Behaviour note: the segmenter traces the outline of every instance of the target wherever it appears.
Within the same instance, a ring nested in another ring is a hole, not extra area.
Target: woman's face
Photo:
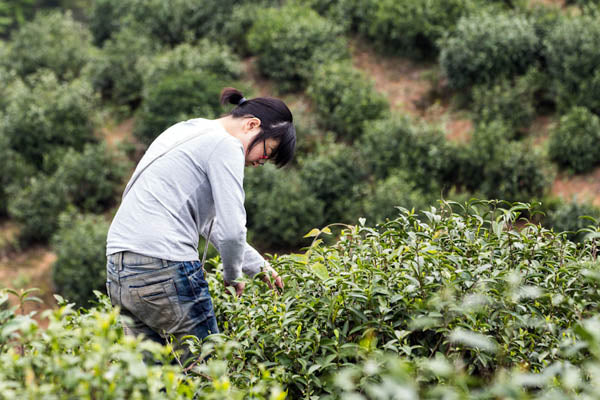
[[[257,142],[252,148],[247,151],[245,160],[246,160],[245,166],[254,166],[254,167],[262,165],[268,161],[271,155],[276,149],[278,145],[278,141],[272,138],[270,138],[265,140]]]

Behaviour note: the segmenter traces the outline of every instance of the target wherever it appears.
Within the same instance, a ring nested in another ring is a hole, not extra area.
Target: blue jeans
[[[202,339],[209,335],[219,332],[208,287],[200,261],[175,262],[128,252],[120,252],[107,256],[107,291],[113,305],[120,307],[122,316],[128,317],[123,319],[123,326],[126,334],[137,335],[142,334],[147,338],[164,344],[169,337],[174,336],[175,349],[183,349],[184,353],[182,360],[189,358],[189,350],[180,343],[183,336],[192,335]]]

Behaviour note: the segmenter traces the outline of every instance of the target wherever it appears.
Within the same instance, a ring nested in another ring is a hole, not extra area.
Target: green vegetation
[[[106,283],[106,264],[105,260],[106,240],[109,225],[102,216],[88,215],[80,215],[70,212],[66,212],[60,216],[58,229],[51,240],[53,249],[57,256],[52,272],[52,280],[57,293],[61,295],[80,306],[88,306],[88,300],[94,300],[93,290],[104,290]]]
[[[313,74],[316,67],[324,63],[348,58],[349,54],[346,47],[346,42],[341,30],[335,24],[320,16],[313,10],[292,4],[279,9],[271,8],[263,11],[260,19],[255,22],[248,34],[248,42],[252,52],[260,54],[258,61],[258,66],[262,74],[277,81],[280,86],[281,90],[295,90],[303,88]]]
[[[249,282],[245,294],[239,300],[217,289],[221,283],[219,267],[208,274],[223,333],[208,337],[202,344],[190,337],[191,350],[201,359],[185,371],[169,362],[175,357],[170,346],[164,347],[124,336],[107,298],[101,295],[97,308],[77,312],[63,302],[58,310],[46,312],[51,324],[43,334],[30,316],[19,315],[14,308],[5,308],[0,315],[1,382],[5,398],[57,394],[88,398],[90,393],[107,398],[131,397],[202,398],[346,398],[351,393],[361,392],[376,400],[378,391],[403,391],[427,398],[441,393],[494,399],[501,395],[535,399],[553,393],[594,393],[596,375],[588,375],[599,362],[596,310],[600,299],[596,289],[599,274],[595,230],[586,242],[579,246],[538,225],[528,224],[516,231],[522,213],[532,214],[536,211],[521,203],[499,208],[497,202],[478,202],[462,205],[446,203],[419,215],[403,210],[396,218],[380,226],[346,226],[333,246],[323,242],[330,228],[310,232],[313,242],[305,253],[274,258],[272,262],[285,279],[286,291],[275,296],[259,278]],[[116,374],[124,374],[119,380],[110,379]],[[0,301],[5,304],[7,295],[3,294]]]
[[[7,289],[0,294],[0,389],[2,398],[199,398],[216,399],[351,398],[382,399],[405,394],[417,398],[595,398],[600,360],[598,328],[598,209],[589,203],[561,202],[549,194],[555,171],[586,174],[599,165],[600,15],[595,1],[573,0],[569,8],[533,6],[526,1],[290,0],[233,1],[155,0],[0,0],[0,216],[19,223],[20,246],[51,243],[58,257],[51,273],[57,290],[83,310],[60,300],[59,308],[48,313],[49,327],[44,329],[20,308],[7,305]],[[247,171],[245,179],[248,238],[263,251],[306,251],[270,258],[285,280],[286,290],[276,295],[259,279],[250,281],[241,299],[223,294],[219,258],[213,258],[207,274],[223,333],[201,343],[188,339],[201,362],[184,371],[171,349],[124,336],[117,312],[101,294],[95,307],[91,292],[104,289],[104,240],[126,176],[147,145],[167,127],[185,118],[215,118],[225,111],[217,101],[223,86],[247,87],[244,93],[259,92],[245,81],[257,66],[262,91],[283,97],[293,110],[299,138],[297,158],[289,168],[278,170],[271,165]],[[421,61],[431,77],[431,90],[414,104],[424,116],[448,106],[472,119],[474,128],[465,142],[448,141],[442,119],[438,126],[396,111],[374,87],[368,71],[359,71],[349,56],[363,45],[376,47],[381,54]],[[135,138],[127,138],[127,155],[102,141],[100,127],[134,118]],[[496,200],[459,204],[438,199],[468,199],[472,197],[530,202],[543,198],[542,209]],[[540,116],[556,122],[545,147],[537,127]],[[12,293],[27,302],[30,292]]]
[[[346,62],[325,64],[316,70],[310,82],[307,93],[314,103],[321,126],[325,129],[334,131],[341,138],[348,140],[357,139],[362,135],[363,125],[366,121],[378,119],[389,109],[389,105],[384,97],[375,91],[373,83],[369,81],[363,73],[353,68],[351,64]]]
[[[549,144],[549,153],[551,158],[560,165],[577,173],[588,171],[600,163],[600,150],[597,145],[600,139],[600,118],[585,108],[581,107],[574,107],[566,114],[561,118],[560,123],[551,133]]]
[[[457,89],[462,89],[474,84],[494,82],[498,77],[509,77],[523,73],[534,64],[541,46],[533,26],[529,20],[523,16],[499,13],[489,14],[486,13],[463,18],[458,22],[454,33],[445,38],[441,44],[440,65],[448,79],[450,86]]]

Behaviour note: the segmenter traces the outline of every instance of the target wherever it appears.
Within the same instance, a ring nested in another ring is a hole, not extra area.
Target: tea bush
[[[600,150],[597,145],[600,138],[600,118],[585,108],[581,107],[574,107],[566,114],[561,117],[560,122],[551,132],[549,143],[549,154],[551,159],[556,162],[563,168],[567,168],[577,173],[587,172],[600,163]]]
[[[487,85],[479,85],[473,88],[473,110],[475,115],[474,120],[476,124],[485,123],[489,123],[495,120],[500,120],[515,133],[517,129],[528,127],[535,117],[534,96],[534,88],[524,79],[517,79],[513,82],[507,79],[503,79],[492,84]]]
[[[8,138],[12,148],[22,155],[26,162],[30,163],[38,168],[42,167],[44,158],[47,154],[60,147],[71,147],[81,150],[85,143],[94,141],[93,130],[93,108],[96,103],[96,99],[90,86],[85,81],[77,80],[66,83],[60,82],[51,72],[44,72],[12,85],[8,94],[8,104],[1,129]]]
[[[130,168],[130,163],[124,156],[109,149],[105,143],[99,144],[86,144],[82,152],[70,149],[64,154],[56,172],[53,177],[59,185],[65,188],[69,202],[85,212],[102,212],[114,204],[124,179]]]
[[[322,224],[325,206],[322,200],[318,199],[294,169],[279,171],[273,166],[268,164],[261,168],[255,168],[245,173],[244,184],[246,196],[245,205],[247,213],[247,225],[250,242],[261,248],[272,249],[284,249],[297,248],[306,242],[297,232],[308,232],[312,227]]]
[[[21,187],[15,186],[10,186],[8,194],[8,212],[9,216],[21,225],[20,234],[20,238],[24,243],[42,242],[47,241],[58,228],[58,217],[61,212],[65,210],[68,204],[68,200],[65,188],[59,184],[56,180],[48,176],[38,174],[30,178],[25,185]]]
[[[221,112],[221,106],[219,102],[221,89],[226,86],[232,86],[231,82],[227,83],[213,75],[200,71],[186,71],[186,72],[170,75],[157,82],[145,92],[143,102],[138,114],[134,133],[142,143],[149,144],[163,131],[170,126],[183,120],[200,117],[207,118],[213,118],[219,116]]]
[[[441,188],[437,190],[433,188],[428,192],[424,192],[420,187],[411,180],[410,173],[403,170],[395,170],[390,172],[388,177],[384,179],[376,180],[362,200],[363,215],[366,219],[367,223],[371,225],[383,222],[388,218],[393,219],[398,213],[397,207],[402,207],[409,210],[411,209],[420,210],[427,209],[432,205],[436,204],[441,192]]]
[[[124,28],[114,34],[104,42],[103,48],[95,55],[93,61],[86,70],[86,75],[97,92],[101,93],[103,98],[111,101],[119,105],[127,105],[134,107],[139,104],[143,87],[142,80],[142,72],[138,67],[138,62],[145,57],[149,57],[160,49],[159,45],[148,36],[134,29]]]
[[[299,174],[304,186],[319,200],[324,204],[323,219],[316,223],[320,225],[337,222],[354,222],[360,215],[361,202],[366,191],[367,172],[363,161],[356,150],[345,145],[337,144],[326,144],[315,153],[299,160]]]
[[[412,180],[420,187],[427,191],[430,187],[436,187],[443,182],[451,183],[455,181],[456,165],[457,156],[452,144],[448,142],[439,130],[422,124],[418,125],[406,118],[394,115],[391,117],[367,123],[364,129],[364,133],[358,145],[361,150],[361,154],[371,172],[378,178],[385,178],[392,169],[399,168],[410,172]]]
[[[571,106],[578,105],[586,107],[597,113],[600,109],[600,101],[597,94],[600,89],[600,51],[596,45],[600,39],[600,31],[599,16],[583,16],[564,18],[548,35],[544,43],[544,55],[547,65],[548,72],[552,80],[552,85],[559,104],[563,109],[567,109]]]
[[[88,29],[79,22],[75,21],[69,12],[62,12],[54,11],[46,13],[38,12],[33,20],[25,24],[11,36],[10,49],[7,56],[11,66],[23,77],[42,69],[48,69],[53,71],[59,79],[66,80],[72,79],[78,76],[81,70],[89,60],[91,52],[91,35]]]
[[[376,228],[360,225],[345,228],[334,245],[325,245],[322,239],[329,229],[317,230],[310,235],[320,235],[306,253],[274,258],[271,262],[284,278],[286,290],[276,297],[258,281],[249,284],[241,299],[234,299],[217,289],[213,291],[217,315],[224,334],[242,345],[233,356],[232,383],[252,381],[252,368],[259,363],[270,365],[292,398],[324,396],[332,392],[329,377],[341,368],[354,365],[378,350],[396,353],[405,360],[415,361],[441,354],[462,364],[467,375],[481,380],[484,387],[492,383],[489,379],[498,369],[519,367],[528,372],[538,372],[553,362],[567,362],[579,366],[589,359],[584,353],[562,352],[563,344],[576,341],[576,324],[595,315],[599,297],[596,289],[598,272],[597,245],[593,240],[578,246],[537,225],[530,224],[515,230],[521,212],[533,213],[524,205],[516,204],[509,208],[496,208],[501,204],[480,202],[467,204],[453,213],[448,204],[420,215],[404,210],[394,219]],[[221,285],[218,275],[209,274],[209,283],[213,289]]]
[[[362,134],[363,122],[380,118],[390,106],[385,98],[375,90],[373,82],[366,77],[361,71],[354,69],[350,63],[341,62],[325,64],[317,69],[311,79],[307,92],[315,104],[315,111],[319,117],[320,125],[324,128],[335,132],[342,138],[349,140],[358,139]]]
[[[52,281],[56,292],[68,300],[80,306],[88,306],[90,300],[96,299],[92,291],[97,290],[106,293],[106,241],[109,224],[102,216],[90,215],[80,215],[70,212],[60,215],[58,228],[51,241],[53,250],[56,254],[57,258],[52,267]]]
[[[349,58],[346,41],[342,34],[342,30],[333,23],[320,16],[312,9],[293,4],[280,8],[269,8],[261,13],[261,18],[256,21],[248,34],[248,41],[251,51],[259,55],[257,63],[259,69],[262,74],[277,81],[282,90],[295,90],[304,87],[314,71],[316,67],[325,63]]]
[[[12,185],[19,187],[25,185],[29,177],[35,173],[35,169],[30,165],[25,162],[22,156],[10,148],[8,138],[0,131],[0,217],[6,216],[9,188]]]
[[[587,232],[583,231],[591,226],[597,225],[594,221],[583,217],[587,216],[597,220],[600,218],[600,209],[589,203],[582,203],[574,200],[560,204],[557,208],[550,211],[544,221],[544,225],[552,229],[556,232],[567,232],[566,237],[570,240],[578,242],[583,242]]]
[[[308,6],[315,10],[318,14],[326,17],[347,31],[353,32],[358,31],[360,26],[364,23],[368,14],[369,10],[373,8],[376,3],[372,1],[368,0],[298,0],[298,3]]]
[[[521,213],[535,213],[528,205],[478,201],[462,205],[447,203],[419,214],[403,210],[395,218],[379,226],[346,226],[331,246],[324,243],[330,228],[316,229],[308,235],[314,240],[305,253],[272,258],[271,262],[284,278],[286,290],[277,295],[259,279],[249,281],[243,296],[237,299],[222,291],[221,266],[213,267],[207,276],[223,334],[208,337],[202,344],[190,336],[189,343],[200,362],[186,371],[169,364],[171,349],[124,336],[115,310],[111,310],[106,297],[100,296],[98,308],[78,312],[61,302],[58,309],[46,312],[50,325],[43,332],[31,317],[16,314],[17,306],[0,310],[0,385],[6,398],[51,396],[60,393],[80,397],[92,392],[103,398],[168,398],[330,398],[346,398],[358,392],[367,398],[456,396],[462,398],[547,398],[558,393],[582,393],[593,399],[597,377],[593,372],[599,359],[598,282],[597,242],[594,237],[578,246],[537,225],[519,223]],[[0,304],[6,304],[6,294],[0,294]],[[275,170],[270,166],[256,171]]]
[[[496,121],[489,124],[481,124],[475,131],[472,140],[461,154],[460,180],[468,190],[483,194],[486,198],[499,199],[505,199],[511,201],[528,201],[535,198],[539,199],[545,194],[552,180],[553,172],[541,153],[524,142],[512,142],[507,139],[515,134],[500,121]]]
[[[462,18],[457,24],[456,29],[440,42],[440,54],[439,63],[448,80],[449,85],[457,90],[479,83],[490,83],[501,77],[509,77],[524,73],[529,68],[534,65],[539,55],[541,45],[533,25],[525,16],[517,15],[484,13]]]
[[[138,65],[138,68],[141,72],[143,79],[143,86],[148,90],[155,84],[166,77],[175,75],[190,71],[199,72],[211,73],[222,79],[238,79],[241,75],[241,60],[233,54],[228,46],[222,45],[214,44],[207,40],[201,40],[194,44],[185,43],[173,48],[157,54],[152,57],[141,60]]]
[[[387,52],[392,52],[419,58],[436,58],[438,51],[437,42],[448,32],[453,30],[458,20],[468,12],[468,3],[463,0],[432,0],[415,2],[410,0],[382,0],[368,2],[370,6],[367,10],[367,14],[359,30],[368,38],[378,44],[381,49]]]

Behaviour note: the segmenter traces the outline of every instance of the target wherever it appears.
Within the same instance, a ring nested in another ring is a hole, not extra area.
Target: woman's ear
[[[247,132],[252,132],[259,128],[260,128],[261,123],[261,119],[254,117],[253,117],[246,119],[246,120],[244,124]]]

